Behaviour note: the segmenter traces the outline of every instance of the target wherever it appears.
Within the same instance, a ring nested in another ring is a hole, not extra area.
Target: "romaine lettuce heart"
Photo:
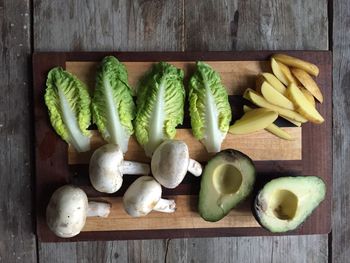
[[[52,125],[55,130],[67,143],[72,144],[77,151],[82,152],[90,150],[90,133],[87,129],[89,126],[91,121],[90,104],[91,100],[86,86],[77,78],[72,74],[59,67],[55,67],[49,71],[46,83],[46,89],[44,99],[49,111],[50,120]]]
[[[103,137],[107,142],[119,145],[124,153],[127,151],[129,139],[133,132],[133,128],[132,121],[135,116],[135,107],[132,95],[132,91],[128,84],[128,77],[126,67],[113,56],[109,56],[104,58],[98,70],[96,78],[96,84],[94,94],[92,101],[92,109],[93,119]]]
[[[197,62],[197,67],[196,71],[190,80],[189,87],[189,96],[190,112],[192,131],[196,138],[202,141],[208,152],[218,152],[221,148],[221,144],[225,137],[229,128],[229,124],[231,120],[231,108],[228,99],[228,95],[226,90],[221,81],[219,74],[213,70],[210,66],[202,62]]]
[[[152,69],[141,81],[137,93],[137,114],[134,122],[135,130],[135,134],[138,141],[144,148],[147,156],[151,156],[154,151],[163,140],[175,138],[176,132],[176,126],[183,123],[185,91],[183,84],[183,71],[165,62],[161,62],[154,65]]]

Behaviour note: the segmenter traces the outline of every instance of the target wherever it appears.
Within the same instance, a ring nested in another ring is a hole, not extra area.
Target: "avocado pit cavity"
[[[242,174],[237,168],[232,165],[228,164],[224,164],[219,166],[214,170],[213,178],[213,182],[214,186],[219,193],[224,194],[232,194],[236,193],[239,189],[241,187],[243,178],[242,179]]]

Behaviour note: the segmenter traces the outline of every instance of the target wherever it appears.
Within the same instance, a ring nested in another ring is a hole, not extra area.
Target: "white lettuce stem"
[[[225,136],[220,130],[219,127],[218,113],[215,101],[212,94],[211,89],[208,84],[205,74],[202,73],[202,76],[205,87],[205,94],[206,92],[205,99],[205,134],[203,142],[208,152],[216,152],[220,151],[221,144]]]
[[[112,89],[109,79],[108,81],[104,75],[103,80],[103,85],[105,90],[104,94],[105,96],[107,115],[107,129],[109,134],[111,138],[110,142],[119,145],[123,153],[127,152],[129,137],[130,137],[126,132],[120,121],[118,109],[115,104],[113,97]]]
[[[164,103],[165,99],[165,78],[163,77],[159,85],[155,107],[153,109],[151,116],[149,131],[149,138],[148,142],[144,145],[145,152],[148,157],[151,157],[156,148],[161,144],[164,138],[163,130],[165,115],[165,107]]]
[[[70,136],[69,141],[74,147],[78,152],[84,152],[89,150],[90,148],[90,140],[88,136],[83,135],[78,125],[78,122],[76,117],[70,106],[68,101],[64,94],[59,87],[58,90],[59,99],[62,111],[62,118]]]

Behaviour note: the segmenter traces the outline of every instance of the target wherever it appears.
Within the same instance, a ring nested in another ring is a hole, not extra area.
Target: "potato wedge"
[[[302,92],[308,101],[315,107],[316,107],[316,104],[314,96],[306,89],[303,87],[299,87],[299,88]]]
[[[254,109],[254,108],[251,107],[247,105],[243,105],[243,112],[245,113]]]
[[[295,109],[294,105],[290,100],[280,93],[275,89],[269,83],[265,81],[261,86],[260,88],[260,92],[267,101],[274,105],[294,111]]]
[[[302,123],[298,121],[294,120],[284,116],[280,115],[280,116],[288,121],[298,127],[302,127],[301,126]],[[261,85],[258,89],[257,87],[257,92],[260,94],[258,94],[260,97],[261,93]],[[274,78],[278,79],[275,76],[270,73],[267,74],[271,74]],[[250,90],[249,88],[248,90]]]
[[[316,109],[306,98],[302,92],[296,85],[292,83],[292,84],[289,85],[287,89],[289,98],[292,100],[295,106],[297,111],[307,119],[312,122],[317,123],[319,124],[324,122],[324,119]]]
[[[279,66],[281,70],[288,82],[288,84],[293,83],[297,84],[297,81],[292,74],[289,68],[289,67],[282,63],[277,61],[277,63]]]
[[[251,89],[247,89],[244,94],[243,97],[248,100],[249,100],[258,106],[264,108],[274,111],[276,111],[280,116],[289,118],[296,121],[303,123],[307,122],[307,119],[305,118],[297,112],[286,109],[272,104],[267,101],[261,96]]]
[[[273,86],[277,91],[284,95],[286,94],[286,87],[277,79],[279,78],[275,77],[276,76],[270,73],[265,72],[261,74],[269,84]]]
[[[247,112],[229,128],[229,132],[233,134],[245,134],[255,132],[259,130],[264,129],[271,124],[278,118],[278,114],[274,111],[262,108],[257,108],[259,109],[251,109],[253,110]]]
[[[271,58],[271,66],[273,73],[277,78],[277,79],[285,85],[288,85],[288,80],[282,71],[279,64],[277,62],[274,58]]]
[[[265,130],[266,130],[280,138],[287,140],[294,140],[294,139],[291,135],[281,128],[274,124],[272,124],[265,128]]]
[[[306,61],[299,59],[298,58],[283,54],[275,54],[271,57],[278,61],[284,63],[285,65],[301,69],[305,70],[305,71],[314,76],[318,76],[319,72],[319,68],[316,65]]]
[[[287,140],[293,140],[293,137],[288,133],[284,130],[273,123],[271,124],[264,129],[267,131],[268,131],[278,137]],[[243,106],[243,111],[246,112],[247,112],[253,109],[246,105]]]
[[[305,71],[301,69],[296,68],[292,68],[291,71],[292,73],[309,92],[321,103],[323,102],[323,96],[321,91],[317,84],[311,76]]]

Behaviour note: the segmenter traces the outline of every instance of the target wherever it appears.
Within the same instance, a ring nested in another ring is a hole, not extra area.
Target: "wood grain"
[[[333,208],[331,244],[332,247],[331,262],[344,262],[349,261],[350,253],[350,194],[350,184],[349,179],[350,161],[350,102],[349,98],[350,94],[349,88],[350,84],[350,49],[349,45],[350,37],[348,33],[349,29],[350,4],[349,1],[333,1],[333,69],[333,103],[334,107],[333,118],[333,171],[334,175]]]
[[[225,1],[208,0],[204,1],[185,1],[185,23],[184,42],[185,50],[203,51],[226,50],[276,50],[280,49],[289,50],[328,50],[328,30],[327,1],[324,0],[320,1],[314,0],[304,1],[300,0],[290,1],[279,0],[259,1],[250,0],[240,1]]]
[[[249,205],[244,205],[239,209],[232,210],[225,218],[215,223],[204,221],[199,215],[197,209],[198,196],[182,195],[178,195],[176,196],[165,196],[164,199],[173,199],[176,203],[176,211],[172,214],[157,212],[152,212],[145,217],[135,218],[131,217],[124,211],[122,197],[107,198],[107,197],[96,199],[99,201],[106,202],[111,204],[111,214],[106,218],[91,217],[87,219],[86,224],[83,231],[105,231],[128,230],[142,230],[165,229],[186,229],[209,228],[227,228],[238,227],[242,228],[249,227],[258,227],[259,225],[254,218],[250,210]]]
[[[36,177],[37,217],[37,232],[40,239],[48,241],[64,241],[54,236],[48,229],[45,220],[45,207],[54,189],[63,184],[73,180],[70,175],[72,171],[67,162],[67,144],[58,137],[50,126],[45,105],[42,100],[43,88],[45,84],[46,74],[53,65],[64,66],[66,60],[79,59],[84,61],[101,60],[107,53],[98,53],[87,52],[83,53],[34,53],[34,86],[36,138],[36,161],[37,173]],[[302,151],[301,170],[300,163],[274,160],[264,161],[262,165],[257,165],[257,173],[268,172],[262,176],[258,176],[256,190],[269,180],[281,174],[282,170],[286,171],[281,175],[293,174],[315,175],[320,176],[327,185],[327,195],[325,200],[297,231],[290,232],[294,234],[328,233],[330,228],[330,213],[331,201],[330,197],[332,182],[331,160],[332,156],[330,152],[331,123],[327,121],[321,125],[313,125],[309,123],[302,127]],[[114,231],[84,232],[69,240],[113,239],[181,237],[247,235],[272,235],[264,229],[255,227],[234,227],[230,228],[220,228],[178,229],[174,231],[151,230],[137,231],[122,230]],[[135,58],[145,61],[163,60],[166,58],[170,60],[178,59],[182,61],[186,57],[185,61],[194,61],[199,57],[203,60],[217,61],[219,57],[224,57],[225,61],[246,59],[261,60],[267,60],[273,52],[237,52],[169,53],[117,53],[111,52],[110,54],[120,57],[123,61],[128,60],[135,61]],[[303,58],[318,65],[320,70],[320,75],[318,82],[325,95],[325,102],[319,106],[319,110],[326,120],[331,119],[331,77],[330,73],[331,59],[329,52],[295,52],[289,51],[287,54]],[[170,194],[176,195],[193,193],[197,195],[198,191],[192,191],[188,186],[195,186],[199,184],[194,181],[187,181],[182,184]],[[87,182],[83,180],[79,185],[86,191],[89,196],[104,196],[100,193],[96,195]],[[86,168],[77,165],[74,178],[86,178]],[[125,189],[133,180],[125,180],[122,189],[116,195],[122,194]],[[311,155],[310,152],[318,153]]]
[[[116,262],[120,263],[137,262],[164,262],[164,258],[166,257],[167,244],[168,244],[167,240],[131,240],[127,241],[107,241],[58,243],[39,243],[40,255],[40,261],[45,262],[56,263],[97,262]]]
[[[32,153],[31,149],[32,133],[31,113],[30,60],[31,51],[30,34],[30,12],[29,1],[16,0],[12,1],[0,1],[0,83],[0,169],[0,242],[0,262],[34,262],[36,258],[36,242],[34,232],[32,198],[32,165],[31,161]]]
[[[193,1],[185,1],[185,50],[263,50],[294,49],[328,50],[328,26],[327,1],[312,0],[308,1],[297,0],[257,1],[252,0],[238,1],[222,1],[209,0],[201,2]],[[319,236],[280,237],[246,238],[231,238],[170,240],[168,261],[183,262],[195,261],[213,262],[218,259],[222,262],[240,261],[245,262],[328,262],[328,235]]]
[[[106,0],[102,3],[93,1],[77,0],[67,3],[49,1],[33,0],[34,14],[34,42],[36,51],[97,51],[101,50],[105,51],[109,50],[138,51],[159,51],[182,50],[183,46],[182,36],[183,32],[183,14],[182,1],[178,0],[170,1],[163,0],[151,1],[138,0],[134,1],[123,0],[119,1],[110,0]]]
[[[205,239],[201,238],[175,239],[171,239],[168,244],[168,250],[166,262],[217,262],[217,258],[222,262],[235,262],[237,258],[242,262],[247,262],[251,263],[260,262],[273,262],[278,263],[282,262],[289,263],[301,262],[305,263],[314,262],[328,262],[328,255],[327,251],[328,239],[320,235],[313,235],[309,236],[290,236],[268,237],[235,237],[209,238]]]
[[[90,1],[75,1],[67,5],[62,5],[58,2],[34,0],[34,45],[36,50],[181,50],[196,50],[307,49],[328,49],[327,0],[299,1],[269,1],[259,2],[250,0],[246,1],[195,1],[185,1],[186,8],[181,7],[181,1],[154,1],[155,3],[140,1],[121,1],[112,5],[110,0],[97,3]],[[232,260],[246,262],[328,262],[328,239],[326,235],[317,236],[241,238],[194,238],[162,240],[97,242],[61,243],[39,243],[39,257],[42,262],[164,262],[232,262]],[[173,21],[168,29],[167,23],[160,23],[155,31],[145,30],[150,21],[154,21],[154,16],[164,21],[168,19]],[[106,30],[102,30],[102,17],[111,21]],[[147,17],[137,15],[148,12]],[[186,20],[182,16],[182,12],[186,15]]]
[[[291,135],[295,139],[290,141],[281,139],[264,130],[258,131],[250,134],[242,135],[233,135],[228,133],[222,144],[222,149],[226,149],[233,148],[246,154],[255,161],[278,160],[301,160],[302,156],[302,128],[298,127],[288,127],[283,129]],[[206,162],[214,154],[209,154],[207,153],[203,144],[194,137],[190,129],[177,129],[177,133],[175,139],[182,140],[188,145],[191,158],[200,162]],[[82,153],[77,152],[70,144],[68,148],[68,165],[81,164],[88,164],[93,151],[106,143],[97,131],[93,131],[90,141],[91,147],[90,151]],[[129,142],[128,151],[125,156],[125,160],[130,160],[142,162],[149,162],[150,160],[146,156],[142,147],[137,143],[136,138],[132,136]],[[269,148],[269,152],[265,150]]]
[[[255,87],[255,81],[257,74],[267,71],[271,71],[270,69],[269,62],[265,61],[207,61],[207,63],[213,67],[220,75],[222,82],[226,88],[229,95],[242,95],[243,93],[248,87],[253,88]],[[77,76],[81,80],[88,85],[91,90],[93,90],[95,83],[95,76],[98,63],[85,61],[84,62],[68,61],[66,64],[66,69]],[[130,86],[135,89],[137,88],[138,82],[143,75],[152,68],[153,62],[123,62],[128,72],[128,77]],[[195,62],[187,61],[167,61],[170,63],[179,68],[183,69],[186,77],[188,78],[195,70]]]

